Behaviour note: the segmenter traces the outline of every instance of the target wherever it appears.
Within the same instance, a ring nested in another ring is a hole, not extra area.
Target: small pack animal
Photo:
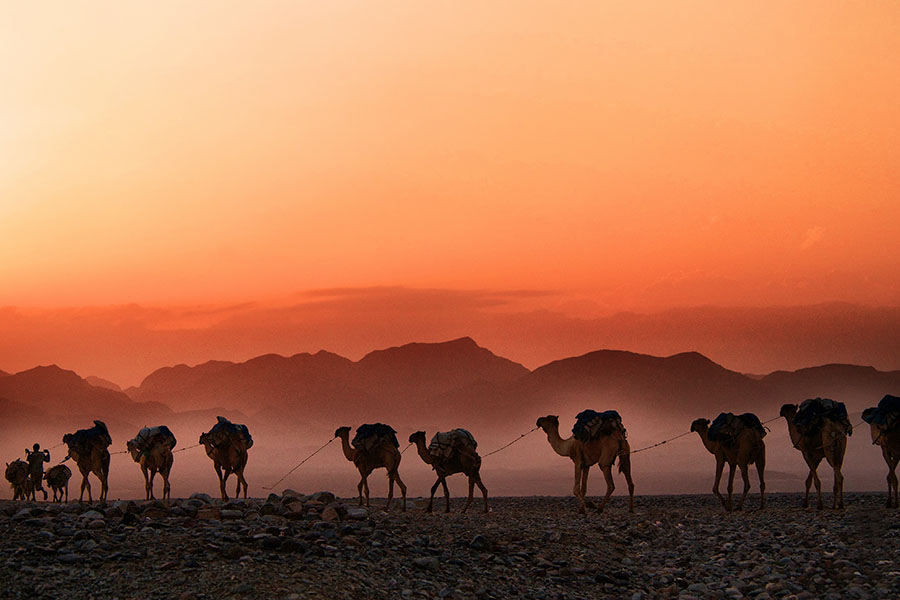
[[[889,395],[885,395],[879,403],[877,408],[868,408],[863,412],[862,417],[865,422],[881,426],[883,430],[888,431],[892,430],[900,424],[900,397]]]
[[[792,422],[802,434],[810,434],[821,428],[825,419],[841,425],[847,435],[852,435],[852,425],[849,420],[848,414],[844,403],[825,398],[806,399],[801,404]]]
[[[356,448],[364,449],[368,451],[383,443],[390,443],[399,448],[399,442],[396,436],[396,431],[390,426],[380,423],[373,424],[364,424],[358,427],[355,435],[352,441],[352,445]]]
[[[752,413],[746,413],[739,415],[735,415],[732,413],[721,413],[711,424],[708,431],[708,436],[710,440],[719,442],[728,443],[734,440],[746,428],[757,429],[762,437],[766,436],[766,431],[762,424],[756,415]]]
[[[477,447],[477,443],[471,433],[467,429],[458,428],[453,430],[445,432],[439,432],[434,435],[428,447],[429,454],[433,457],[442,458],[448,458],[453,454],[454,450],[461,449],[469,449],[474,452]]]
[[[576,422],[572,430],[574,437],[578,440],[584,442],[597,439],[603,436],[619,432],[624,436],[626,431],[622,423],[621,417],[617,411],[611,410],[600,412],[588,409],[576,415]]]
[[[214,445],[218,447],[226,445],[231,442],[232,436],[236,436],[242,440],[247,450],[254,444],[248,428],[243,424],[236,424],[221,416],[217,416],[217,422],[210,431],[209,435]]]

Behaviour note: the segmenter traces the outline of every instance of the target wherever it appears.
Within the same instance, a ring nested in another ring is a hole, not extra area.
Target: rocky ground
[[[603,514],[576,515],[573,498],[493,498],[491,514],[458,512],[463,502],[454,498],[454,513],[425,514],[420,501],[410,501],[407,513],[355,509],[355,502],[342,503],[326,492],[306,496],[289,491],[281,496],[223,503],[200,494],[171,504],[119,501],[103,505],[0,502],[0,598],[171,598],[182,599],[261,598],[727,598],[824,598],[900,598],[900,513],[883,508],[884,495],[846,494],[846,511],[799,509],[799,495],[771,495],[768,509],[725,514],[711,496],[638,497],[633,516],[618,496]]]

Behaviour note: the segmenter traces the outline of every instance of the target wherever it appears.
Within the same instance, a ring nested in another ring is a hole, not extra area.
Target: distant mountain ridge
[[[601,350],[548,363],[532,371],[485,348],[468,337],[441,343],[413,343],[371,352],[357,362],[326,351],[285,356],[266,354],[243,362],[211,361],[194,366],[179,365],[157,369],[139,385],[123,392],[93,385],[73,372],[55,366],[39,367],[0,378],[0,396],[7,403],[4,410],[42,414],[78,422],[101,417],[135,427],[184,417],[212,419],[217,413],[228,412],[286,433],[298,422],[327,429],[339,422],[390,420],[435,427],[475,418],[516,429],[542,414],[574,412],[583,408],[616,409],[633,419],[664,415],[682,419],[704,416],[711,418],[723,410],[756,412],[762,417],[777,415],[779,405],[819,395],[845,401],[852,412],[874,404],[886,393],[900,393],[900,371],[879,371],[871,367],[833,364],[754,377],[731,371],[695,351],[661,357],[616,350]]]

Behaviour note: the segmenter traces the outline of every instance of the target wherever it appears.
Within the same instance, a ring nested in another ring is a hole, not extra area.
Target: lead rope
[[[523,438],[537,430],[539,427],[536,426],[529,431],[522,434],[517,438],[495,450],[484,455],[482,458],[495,454],[509,447],[519,441]]]
[[[281,478],[270,486],[262,486],[262,489],[271,490],[280,483],[301,466],[306,462],[317,454],[322,450],[333,442],[337,438],[332,438],[327,442],[311,454],[305,458],[298,464],[289,471]]]

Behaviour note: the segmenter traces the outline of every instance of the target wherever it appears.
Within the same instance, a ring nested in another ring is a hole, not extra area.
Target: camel
[[[821,490],[821,482],[816,471],[823,457],[834,470],[833,509],[843,508],[843,476],[841,470],[847,443],[848,432],[844,425],[827,418],[823,418],[821,427],[807,434],[801,433],[794,421],[799,408],[796,404],[786,404],[781,407],[780,414],[787,421],[791,442],[802,454],[810,471],[805,483],[805,494],[802,506],[808,508],[811,482],[815,484],[817,495],[817,510],[823,510]]]
[[[92,497],[89,474],[93,473],[99,480],[101,484],[100,502],[106,502],[108,491],[108,480],[110,460],[110,454],[107,448],[112,442],[106,426],[102,421],[94,420],[95,426],[89,429],[76,431],[76,433],[64,435],[62,441],[69,447],[68,456],[74,460],[82,476],[82,482],[79,502],[83,502],[83,495],[86,488],[89,498],[88,502],[92,504]]]
[[[427,464],[431,465],[439,478],[432,487],[426,512],[432,512],[434,497],[437,487],[442,484],[445,497],[445,513],[450,513],[450,496],[446,478],[454,473],[464,473],[468,479],[468,498],[462,513],[466,512],[472,503],[475,484],[482,491],[484,500],[484,513],[489,512],[488,499],[488,492],[480,477],[481,458],[472,445],[454,445],[449,448],[446,457],[440,454],[432,454],[429,447],[425,446],[425,431],[419,431],[412,434],[409,438],[409,442],[415,444],[420,458]]]
[[[356,447],[351,445],[349,439],[350,427],[339,427],[335,432],[334,437],[341,439],[343,453],[347,460],[353,463],[357,468],[362,478],[358,484],[359,506],[363,506],[363,491],[365,495],[365,506],[369,508],[369,490],[367,479],[373,470],[383,467],[387,470],[389,489],[385,511],[390,508],[393,496],[394,482],[399,486],[402,497],[401,511],[406,512],[406,496],[407,488],[400,478],[398,470],[401,459],[401,453],[391,440],[386,439],[370,448],[364,446]]]
[[[248,485],[243,475],[248,459],[248,450],[253,443],[246,426],[234,424],[222,417],[217,417],[217,424],[208,432],[201,435],[198,442],[204,445],[207,455],[213,460],[215,469],[219,479],[222,500],[228,500],[225,483],[230,474],[234,473],[237,477],[236,498],[240,495],[241,485],[246,500]]]
[[[577,513],[585,514],[588,506],[594,507],[586,498],[588,474],[591,465],[598,464],[605,477],[607,487],[606,494],[596,511],[602,512],[615,488],[612,472],[612,466],[619,457],[619,470],[625,477],[629,493],[629,512],[634,512],[634,486],[631,475],[630,454],[630,447],[623,434],[615,433],[585,442],[581,441],[572,436],[563,440],[559,434],[559,418],[553,414],[537,419],[536,425],[544,430],[551,446],[557,454],[570,458],[574,464],[574,494],[580,503]]]
[[[873,445],[881,446],[882,453],[888,468],[887,482],[888,486],[888,496],[885,508],[898,508],[898,477],[896,473],[897,466],[900,461],[900,427],[896,426],[889,428],[887,423],[883,424],[877,423],[872,419],[875,408],[869,408],[862,412],[862,419],[870,424]]]
[[[742,496],[734,509],[741,510],[751,486],[749,481],[748,468],[750,464],[756,464],[760,485],[761,502],[760,509],[765,509],[765,481],[764,477],[765,461],[765,445],[761,431],[752,427],[744,427],[730,443],[711,440],[708,435],[710,420],[701,418],[693,421],[690,431],[697,432],[705,448],[716,457],[716,470],[713,493],[722,503],[726,511],[732,511],[732,502],[733,484],[736,464],[740,469],[744,485]],[[729,475],[727,487],[727,499],[718,491],[725,463],[729,464]]]
[[[173,457],[172,450],[177,442],[167,427],[161,426],[156,428],[145,428],[141,430],[136,438],[127,442],[126,446],[134,461],[140,465],[145,481],[145,495],[147,500],[154,499],[153,490],[153,480],[157,472],[161,475],[163,482],[163,501],[170,501],[170,489],[169,476],[173,463]]]
[[[53,502],[63,502],[63,490],[65,493],[65,502],[68,502],[68,482],[72,474],[71,470],[63,464],[53,466],[45,473],[44,478],[53,492]]]
[[[10,484],[13,490],[13,500],[20,500],[27,501],[30,496],[33,495],[31,479],[29,473],[28,463],[20,459],[6,464],[5,477]]]

